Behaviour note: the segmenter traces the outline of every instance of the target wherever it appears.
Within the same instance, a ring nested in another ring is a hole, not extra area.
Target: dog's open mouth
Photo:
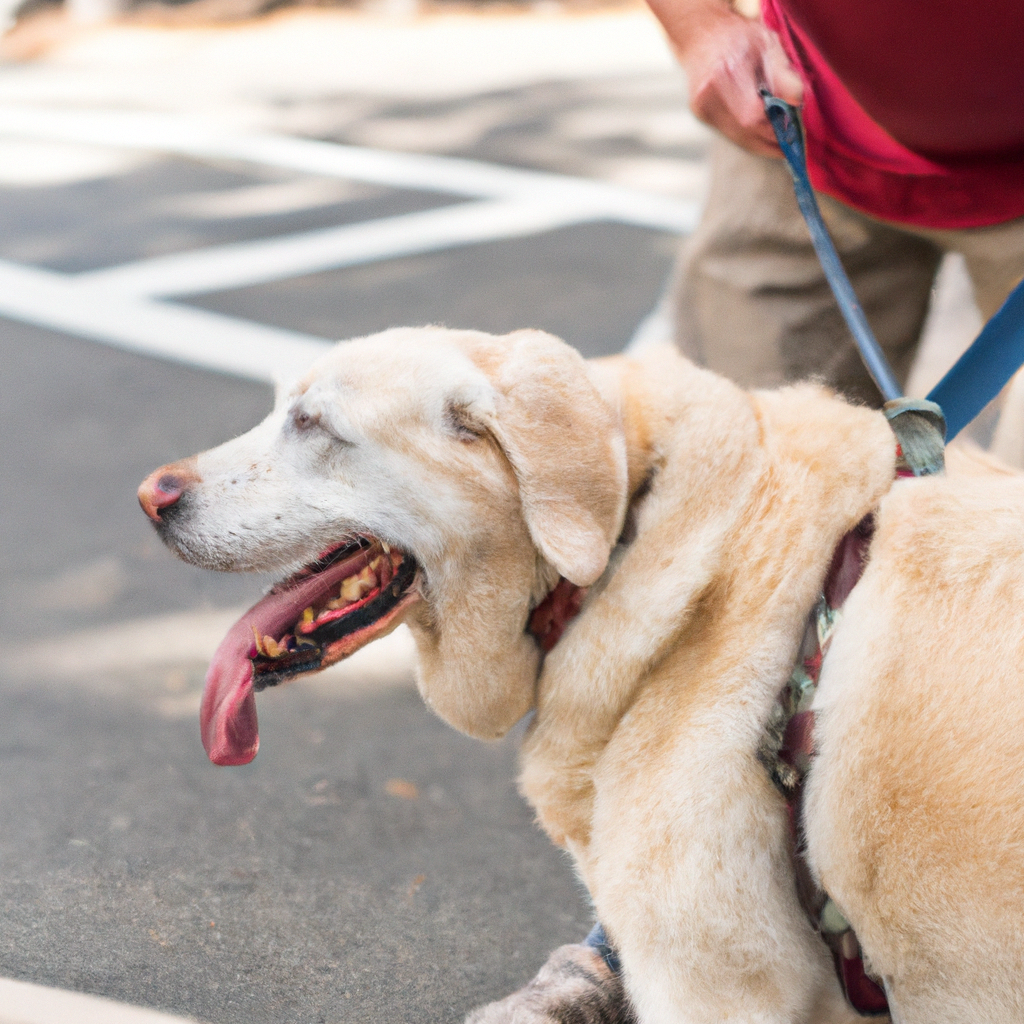
[[[394,628],[405,609],[419,597],[416,587],[418,567],[412,556],[373,538],[361,537],[327,552],[279,584],[235,623],[216,651],[207,676],[201,711],[202,740],[211,760],[220,765],[246,764],[255,757],[259,744],[254,692],[301,674],[317,671],[342,659]]]

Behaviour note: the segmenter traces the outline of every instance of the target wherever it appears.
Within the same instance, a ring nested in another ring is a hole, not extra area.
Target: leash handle
[[[902,398],[902,391],[868,323],[822,218],[808,175],[802,126],[798,110],[762,88],[760,92],[768,119],[773,128],[793,180],[797,202],[809,229],[813,245],[844,319],[852,333],[865,366],[886,401]]]

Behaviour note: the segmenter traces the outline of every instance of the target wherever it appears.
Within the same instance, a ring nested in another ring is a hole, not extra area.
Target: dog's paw
[[[634,1024],[634,1018],[627,1001],[620,977],[611,971],[599,953],[591,946],[579,944],[559,947],[549,957],[538,973],[527,985],[504,999],[476,1009],[467,1016],[465,1024]]]

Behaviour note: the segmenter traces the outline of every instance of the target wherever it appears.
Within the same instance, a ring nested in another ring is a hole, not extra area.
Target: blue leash
[[[888,363],[869,326],[822,219],[807,171],[803,134],[798,110],[762,89],[763,103],[792,176],[797,201],[811,234],[812,242],[843,316],[854,337],[866,367],[886,401],[886,412],[896,431],[896,417],[907,411],[926,417],[944,416],[946,440],[951,440],[992,401],[1024,362],[1024,280],[1019,284],[950,371],[928,395],[927,404],[905,399]],[[923,468],[922,473],[936,470]]]
[[[854,337],[866,368],[886,401],[902,398],[902,391],[868,323],[822,218],[808,175],[802,129],[797,109],[762,90],[766,112],[786,160],[793,179],[797,202],[809,229],[814,247],[844,318]]]
[[[1024,280],[1011,293],[997,312],[988,322],[973,343],[929,394],[928,399],[943,408],[947,424],[948,435],[951,439],[970,422],[1000,391],[1024,362]]]

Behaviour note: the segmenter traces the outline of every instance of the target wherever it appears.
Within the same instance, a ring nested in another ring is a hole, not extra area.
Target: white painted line
[[[287,236],[223,245],[169,255],[74,276],[77,286],[121,295],[152,296],[195,295],[265,283],[322,271],[440,250],[457,246],[527,236],[590,220],[591,211],[576,204],[545,204],[529,201],[485,200]]]
[[[326,340],[189,307],[155,301],[150,296],[197,294],[255,284],[322,270],[509,237],[520,237],[576,223],[609,220],[684,234],[696,225],[697,205],[592,181],[436,156],[395,153],[279,136],[225,132],[220,126],[171,115],[117,111],[0,108],[0,135],[67,141],[200,158],[248,161],[320,175],[406,188],[481,198],[485,201],[290,236],[200,250],[72,277],[0,260],[0,315],[133,351],[261,381],[276,382],[296,376],[329,344]]]
[[[118,296],[77,285],[73,277],[0,260],[0,315],[136,352],[269,383],[295,378],[331,344],[325,339],[253,323],[202,310],[128,296]]]
[[[543,203],[583,205],[594,209],[593,219],[606,219],[674,233],[688,233],[696,226],[699,210],[698,204],[583,178],[497,166],[476,161],[431,155],[399,153],[271,134],[242,134],[226,131],[222,126],[169,114],[6,106],[0,112],[0,134],[39,139],[52,139],[180,155],[209,160],[235,160],[401,188],[483,198],[529,199]]]
[[[186,1019],[148,1009],[126,1005],[98,997],[40,986],[24,982],[0,978],[0,1024],[188,1024]]]

